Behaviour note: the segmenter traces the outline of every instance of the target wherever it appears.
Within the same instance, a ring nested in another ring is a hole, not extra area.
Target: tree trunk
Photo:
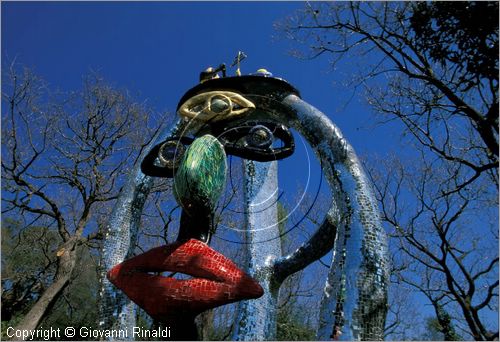
[[[70,284],[70,278],[75,267],[77,258],[76,243],[75,239],[71,239],[60,248],[58,252],[57,251],[59,258],[54,282],[48,287],[30,310],[14,329],[17,330],[35,330],[37,327],[67,286]]]

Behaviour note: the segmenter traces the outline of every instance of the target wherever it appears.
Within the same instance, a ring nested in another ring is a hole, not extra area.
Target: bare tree
[[[498,323],[489,323],[484,312],[498,315],[498,55],[498,2],[471,2],[458,4],[395,2],[336,2],[332,3],[307,3],[305,9],[279,24],[280,31],[299,44],[306,44],[306,48],[295,52],[299,57],[314,58],[326,55],[332,57],[332,67],[339,69],[345,66],[358,71],[349,79],[348,86],[362,90],[367,102],[377,114],[379,123],[394,123],[400,127],[405,144],[408,148],[406,161],[399,158],[370,161],[370,172],[390,235],[393,255],[394,283],[409,286],[425,296],[433,307],[442,332],[447,339],[456,338],[456,331],[478,340],[498,339]]]
[[[422,317],[418,307],[415,306],[412,297],[415,294],[409,286],[392,286],[389,298],[387,321],[384,330],[384,340],[397,340],[401,341],[410,340],[421,340],[423,335],[421,331],[423,326],[422,322]]]
[[[398,272],[393,276],[396,283],[408,285],[424,295],[432,305],[446,340],[456,339],[456,333],[449,314],[457,309],[461,316],[454,321],[458,324],[465,323],[465,332],[475,339],[482,340],[491,340],[498,336],[498,326],[489,326],[480,311],[485,310],[495,312],[498,295],[498,239],[495,222],[484,221],[476,216],[477,211],[488,216],[488,210],[483,207],[485,203],[483,186],[441,196],[455,186],[454,182],[446,182],[452,171],[441,168],[437,170],[431,165],[423,164],[424,169],[409,169],[396,158],[382,170],[379,162],[376,169],[371,170],[377,195],[382,206],[383,219],[389,224],[393,245],[393,263]]]
[[[461,81],[470,73],[460,62],[436,61],[421,45],[410,22],[415,12],[414,4],[406,2],[378,3],[345,2],[340,3],[309,3],[303,11],[281,23],[278,27],[287,37],[308,46],[306,52],[294,51],[299,56],[313,58],[326,54],[333,58],[332,67],[338,67],[345,58],[351,58],[351,62],[359,71],[351,81],[351,86],[364,88],[367,93],[369,103],[388,120],[398,119],[420,143],[441,158],[454,162],[459,166],[468,168],[473,174],[458,186],[466,186],[484,172],[498,169],[498,67],[487,75],[474,74],[477,80],[465,88]],[[444,125],[451,120],[465,126],[464,138],[474,138],[474,145],[467,140],[468,152],[454,147],[462,137]],[[492,43],[498,44],[498,20],[495,31],[491,32]],[[488,7],[485,11],[496,10]]]
[[[18,325],[18,329],[35,329],[69,284],[78,258],[78,246],[88,246],[100,238],[99,215],[107,210],[106,205],[117,197],[124,175],[151,134],[148,123],[148,114],[143,105],[133,102],[126,92],[115,90],[106,84],[95,74],[84,79],[84,88],[81,92],[63,96],[51,94],[43,82],[27,69],[19,74],[12,65],[7,72],[3,90],[2,147],[3,215],[23,218],[27,228],[42,219],[50,227],[54,227],[61,241],[56,250],[49,251],[57,257],[54,275],[50,285],[41,293],[36,302]]]

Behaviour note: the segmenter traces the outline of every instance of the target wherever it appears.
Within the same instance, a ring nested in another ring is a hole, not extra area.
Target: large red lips
[[[204,243],[195,239],[191,239],[185,242],[177,242],[164,246],[155,248],[115,266],[107,274],[108,279],[153,318],[162,321],[168,320],[179,315],[188,315],[193,317],[206,310],[240,300],[258,298],[263,295],[263,289],[256,281],[237,267],[233,262]],[[196,277],[191,279],[183,280],[146,273],[165,271],[180,272]]]

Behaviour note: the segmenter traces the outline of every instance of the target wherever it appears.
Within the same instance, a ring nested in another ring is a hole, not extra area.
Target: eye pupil
[[[169,159],[173,159],[175,155],[176,147],[174,146],[166,146],[162,151],[162,157],[168,160]]]
[[[266,127],[262,125],[258,125],[254,127],[249,131],[249,136],[248,143],[252,146],[263,148],[266,148],[272,145],[273,141],[273,135],[271,131]]]
[[[227,100],[222,98],[214,97],[211,101],[211,111],[218,114],[227,111],[229,108],[230,110],[230,105],[228,101]]]
[[[176,141],[166,141],[160,148],[158,152],[158,157],[161,164],[165,167],[170,168],[176,168],[181,159],[185,151],[184,146]]]

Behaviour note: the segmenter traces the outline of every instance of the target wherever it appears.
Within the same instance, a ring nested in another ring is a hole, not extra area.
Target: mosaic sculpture
[[[113,211],[103,249],[103,273],[100,311],[102,328],[130,328],[133,324],[133,309],[126,296],[143,308],[152,318],[182,330],[172,339],[193,339],[197,338],[194,317],[205,310],[241,300],[232,337],[236,340],[271,340],[276,338],[276,308],[280,285],[285,279],[333,250],[333,258],[321,305],[318,339],[382,339],[387,307],[387,290],[388,272],[386,240],[370,185],[353,150],[335,125],[322,113],[301,99],[298,91],[284,80],[274,77],[265,70],[253,75],[219,78],[219,71],[225,76],[224,65],[216,69],[207,69],[200,76],[200,83],[185,94],[180,101],[177,111],[181,118],[173,129],[159,135],[140,157],[141,164],[136,166]],[[289,255],[283,256],[276,235],[276,208],[269,208],[264,216],[258,210],[246,215],[245,230],[248,265],[245,273],[230,260],[208,246],[214,230],[214,208],[224,188],[227,170],[226,154],[244,158],[246,207],[257,206],[263,196],[270,195],[277,185],[277,161],[294,153],[294,140],[289,128],[293,128],[304,137],[318,157],[332,193],[331,205],[322,223],[310,239]],[[152,182],[151,177],[174,177],[174,195],[182,210],[177,241],[128,259],[130,247],[138,228],[141,211]],[[149,273],[165,271],[186,273],[195,277],[187,281]],[[117,293],[111,282],[124,292]],[[245,56],[239,54],[237,64],[241,60]]]

